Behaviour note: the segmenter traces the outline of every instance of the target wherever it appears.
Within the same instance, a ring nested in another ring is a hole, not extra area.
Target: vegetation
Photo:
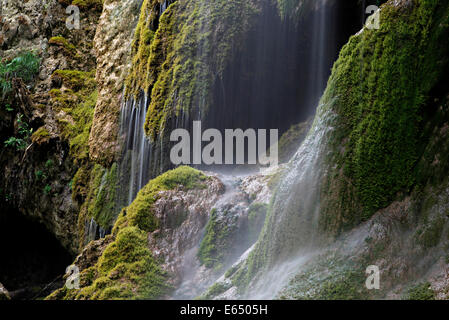
[[[155,231],[159,227],[159,222],[153,214],[152,207],[157,200],[160,191],[175,189],[177,186],[182,185],[185,190],[205,188],[205,184],[208,178],[204,174],[197,170],[186,166],[181,166],[176,169],[168,171],[162,175],[150,181],[138,194],[136,198],[130,206],[122,211],[114,227],[114,234],[121,228],[128,225],[133,226],[137,226],[142,230],[149,232]]]
[[[50,138],[50,134],[46,128],[44,127],[42,127],[32,134],[31,139],[33,143],[42,144],[48,142],[49,138]]]
[[[3,100],[7,94],[11,92],[12,88],[12,79],[19,78],[26,82],[28,82],[32,80],[39,70],[40,62],[38,56],[34,53],[26,51],[20,54],[9,62],[0,62],[0,88],[2,95]]]
[[[311,120],[310,120],[291,126],[289,130],[283,134],[279,140],[278,146],[278,150],[279,162],[282,163],[288,162],[298,149],[302,142],[305,138],[310,128]]]
[[[422,283],[415,286],[410,289],[409,290],[406,297],[407,300],[435,300],[435,293],[431,288],[430,283]]]
[[[18,114],[16,121],[18,129],[17,132],[17,136],[14,136],[7,139],[3,144],[7,147],[11,147],[17,150],[18,151],[26,149],[28,142],[27,142],[31,136],[32,130],[26,122],[24,122],[22,114]]]
[[[213,267],[221,264],[223,252],[217,248],[217,243],[219,239],[223,237],[224,234],[226,234],[226,228],[222,228],[222,226],[217,223],[217,213],[216,209],[212,209],[209,220],[206,226],[206,234],[201,242],[200,247],[198,253],[198,257],[201,263],[208,268],[212,268]]]
[[[341,52],[338,60],[335,64],[328,86],[322,100],[323,104],[338,115],[333,125],[336,129],[330,138],[332,152],[327,160],[330,165],[338,164],[328,175],[323,194],[325,200],[321,224],[326,229],[336,233],[370,217],[377,210],[386,206],[399,195],[409,193],[417,178],[416,165],[425,141],[421,135],[422,121],[428,94],[438,81],[447,63],[447,40],[449,6],[439,1],[427,0],[415,1],[410,8],[410,13],[401,14],[400,10],[409,10],[404,8],[387,4],[382,7],[382,17],[380,30],[365,29],[360,35],[353,36]]]
[[[71,4],[79,7],[82,9],[92,9],[100,11],[102,8],[103,4],[103,0],[73,0]]]
[[[74,56],[77,52],[76,47],[65,38],[61,36],[56,36],[58,37],[54,37],[50,38],[49,43],[50,45],[54,45],[59,46],[63,48],[67,54]]]
[[[169,275],[161,269],[158,262],[153,257],[147,243],[148,233],[154,231],[158,225],[157,219],[153,214],[152,206],[157,199],[159,191],[171,190],[181,186],[186,190],[198,188],[204,188],[208,178],[199,171],[189,167],[179,167],[164,174],[150,181],[139,193],[135,201],[128,207],[123,209],[115,224],[113,231],[113,240],[107,247],[99,259],[98,263],[89,271],[89,280],[85,281],[87,277],[86,272],[82,272],[81,276],[86,285],[78,290],[69,290],[65,287],[53,293],[48,299],[58,298],[71,299],[154,299],[159,298],[171,289],[167,282]],[[97,186],[102,171],[97,165],[94,182]],[[94,197],[99,201],[107,204],[111,201],[102,201],[101,191]],[[107,176],[100,179],[107,180]]]
[[[230,285],[232,284],[228,283],[217,282],[209,288],[205,294],[199,297],[198,296],[198,300],[207,300],[212,299],[225,292],[232,286]]]
[[[95,77],[95,72],[86,72],[75,70],[56,70],[52,76],[53,80],[62,82],[63,86],[61,89],[54,89],[50,91],[54,108],[63,112],[68,116],[59,118],[58,121],[61,131],[62,138],[68,141],[70,146],[70,155],[74,158],[76,163],[81,164],[88,158],[89,147],[88,142],[97,96]]]
[[[247,2],[223,0],[212,2],[202,0],[196,1],[175,1],[160,18],[157,7],[159,0],[145,0],[142,6],[140,19],[134,36],[133,49],[133,66],[126,83],[127,95],[136,97],[140,92],[145,91],[149,96],[150,104],[145,127],[148,136],[154,139],[163,132],[167,120],[182,113],[189,113],[199,106],[201,112],[206,113],[211,99],[211,85],[223,72],[227,64],[232,58],[234,51],[244,39],[245,32],[249,29],[252,19],[257,12],[258,2]]]

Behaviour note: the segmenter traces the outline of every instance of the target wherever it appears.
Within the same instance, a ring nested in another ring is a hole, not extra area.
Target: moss
[[[227,291],[231,286],[231,284],[221,282],[217,282],[208,289],[206,293],[198,298],[198,300],[209,300]]]
[[[111,228],[118,213],[116,209],[116,203],[118,179],[117,172],[117,165],[115,162],[109,169],[105,168],[98,164],[93,165],[93,168],[88,165],[82,166],[76,173],[72,181],[72,199],[82,203],[78,217],[78,231],[81,248],[85,243],[85,224],[93,218],[97,224],[105,230],[107,230]]]
[[[77,290],[69,290],[65,287],[47,298],[87,300],[85,299],[98,300],[131,299],[156,299],[166,293],[170,288],[166,281],[167,275],[153,258],[147,246],[146,233],[136,227],[126,227],[119,232],[114,241],[107,247],[97,263],[94,267],[82,272],[80,281],[81,289]]]
[[[71,4],[79,7],[82,9],[91,9],[95,10],[100,11],[102,10],[103,2],[103,0],[73,0]]]
[[[61,36],[57,36],[57,37],[51,37],[48,43],[51,45],[55,45],[63,48],[67,54],[74,56],[78,53],[77,52],[76,47],[65,38]]]
[[[419,229],[416,235],[418,243],[422,245],[426,249],[434,247],[438,245],[441,239],[444,230],[445,224],[445,218],[439,217],[430,222],[424,229]]]
[[[230,252],[233,246],[233,235],[237,229],[236,228],[236,221],[237,217],[232,215],[229,211],[225,210],[219,214],[215,208],[211,212],[206,228],[205,234],[201,242],[197,255],[200,263],[208,268],[213,268],[215,272],[221,271],[224,265],[229,262],[228,260]],[[246,242],[250,242],[251,234],[248,232],[245,239]],[[246,245],[243,242],[238,245]]]
[[[208,178],[199,171],[189,167],[179,167],[164,174],[152,180],[141,191],[136,199],[128,208],[124,209],[114,226],[113,233],[114,240],[105,250],[94,267],[89,272],[89,278],[85,278],[85,283],[80,290],[69,290],[65,288],[51,296],[61,299],[152,299],[160,298],[172,288],[168,283],[169,275],[160,268],[159,262],[154,259],[148,247],[147,239],[148,233],[154,230],[158,223],[157,219],[153,215],[152,206],[156,200],[160,191],[174,189],[181,186],[186,190],[198,188],[204,188]],[[114,165],[109,171],[96,164],[90,172],[91,176],[87,199],[81,211],[80,218],[84,221],[89,214],[95,214],[97,209],[104,213],[108,211],[111,198],[103,197],[102,193],[109,180],[110,186],[115,186],[114,179],[116,171]],[[87,171],[81,171],[76,178],[82,180]],[[100,215],[97,219],[101,221],[102,217],[109,217]]]
[[[31,139],[33,143],[42,144],[46,143],[48,142],[50,138],[50,134],[46,128],[44,127],[42,127],[40,128],[32,134]]]
[[[221,254],[222,254],[217,248],[217,241],[223,229],[221,229],[217,223],[217,214],[216,209],[213,209],[211,213],[210,218],[206,226],[206,234],[201,242],[200,247],[198,253],[198,257],[201,263],[210,269],[220,262],[222,257]]]
[[[278,295],[279,299],[310,300],[363,300],[377,298],[382,290],[368,290],[365,285],[366,279],[366,275],[365,270],[360,266],[364,264],[359,261],[354,261],[350,258],[338,255],[330,254],[326,253],[300,268],[295,276],[290,279],[289,283]]]
[[[264,224],[268,208],[268,205],[264,203],[254,203],[249,206],[248,213],[249,233],[248,231],[249,242],[252,243],[257,239]]]
[[[125,225],[137,226],[141,229],[150,232],[154,231],[159,227],[159,222],[153,214],[153,205],[159,197],[159,191],[172,190],[182,185],[185,190],[204,188],[206,187],[205,183],[209,178],[199,171],[190,167],[182,166],[172,170],[168,171],[160,176],[150,181],[138,194],[136,198],[131,205],[122,211],[114,228],[114,232]]]
[[[284,169],[280,168],[276,171],[276,172],[270,175],[268,180],[267,185],[268,186],[270,190],[275,190],[281,180],[284,175]]]
[[[409,289],[407,294],[405,298],[408,300],[435,300],[435,293],[431,288],[431,287],[430,283],[423,283],[415,286]]]
[[[94,200],[89,206],[89,216],[93,217],[97,223],[105,229],[113,225],[112,223],[116,216],[115,204],[116,190],[118,184],[117,175],[117,165],[118,164],[114,163],[109,170],[105,170],[101,177],[100,184],[96,186],[95,190],[97,191],[95,195]],[[94,181],[97,182],[98,180]]]
[[[299,123],[291,126],[289,130],[283,134],[279,140],[278,144],[279,162],[282,163],[288,162],[298,149],[305,138],[310,128],[312,121],[308,121]]]
[[[61,80],[66,87],[75,91],[88,90],[92,91],[96,87],[95,76],[95,71],[88,72],[76,70],[57,70],[51,75],[52,80]]]
[[[145,128],[147,135],[154,140],[163,133],[168,120],[183,113],[188,114],[199,108],[201,113],[205,114],[211,101],[211,85],[221,74],[244,39],[246,32],[250,28],[252,20],[258,11],[259,1],[251,1],[247,2],[223,0],[212,2],[201,0],[189,1],[179,0],[170,5],[163,15],[159,17],[157,6],[158,0],[146,0],[142,6],[139,23],[135,33],[133,45],[133,63],[131,72],[126,83],[127,97],[136,96],[144,90],[150,98],[150,103],[147,114]]]
[[[394,199],[410,192],[416,181],[416,165],[423,142],[421,133],[422,119],[426,104],[426,97],[440,78],[447,63],[448,19],[449,6],[439,1],[422,0],[413,2],[410,6],[396,6],[389,2],[382,6],[382,16],[380,30],[365,30],[360,34],[352,37],[349,42],[342,50],[339,58],[335,64],[326,90],[321,103],[337,115],[335,123],[331,124],[336,129],[330,138],[331,152],[327,160],[331,168],[322,192],[324,201],[321,225],[326,229],[338,232],[369,218],[377,210],[386,206]]]
[[[89,151],[88,141],[95,107],[98,94],[96,90],[95,72],[86,72],[75,70],[56,70],[52,76],[52,80],[62,82],[63,87],[60,89],[51,89],[50,94],[55,109],[63,111],[69,117],[60,117],[58,120],[62,138],[70,143],[70,154],[75,160],[76,164],[81,164],[88,159]]]

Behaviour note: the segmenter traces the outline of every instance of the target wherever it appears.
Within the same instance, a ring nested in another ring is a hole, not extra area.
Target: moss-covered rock
[[[279,163],[283,163],[288,162],[298,149],[302,142],[306,137],[311,125],[312,121],[308,120],[309,121],[302,122],[291,126],[289,130],[284,133],[279,140],[278,145],[278,151]]]
[[[82,273],[85,285],[78,289],[70,290],[65,287],[52,294],[47,299],[155,299],[164,296],[170,289],[169,281],[170,275],[164,271],[149,249],[148,238],[149,232],[154,231],[159,223],[154,214],[152,207],[156,200],[160,191],[182,188],[184,190],[204,188],[208,178],[199,171],[188,167],[179,167],[160,176],[150,181],[147,186],[143,188],[134,202],[128,207],[123,209],[113,229],[113,240],[104,250],[96,264]],[[94,183],[98,185],[102,170],[98,165],[94,170],[97,174]],[[101,199],[101,191],[96,195],[97,201]]]
[[[152,207],[155,202],[158,198],[158,192],[166,190],[170,190],[182,185],[184,190],[187,190],[197,188],[205,188],[205,184],[208,178],[204,174],[197,170],[186,166],[182,166],[175,169],[171,170],[152,180],[139,192],[136,198],[130,206],[122,211],[114,227],[113,233],[117,233],[118,229],[124,226],[137,226],[141,229],[150,232],[155,231],[158,227],[159,223],[153,214]]]
[[[88,159],[89,151],[88,141],[97,97],[96,84],[94,77],[95,72],[86,72],[75,70],[56,70],[52,76],[53,81],[62,85],[60,89],[52,89],[50,93],[53,104],[53,108],[57,111],[59,111],[57,119],[61,132],[62,138],[69,142],[71,155],[80,165]]]
[[[49,39],[48,44],[58,46],[64,49],[66,53],[73,56],[76,55],[77,52],[76,47],[65,38],[61,36],[56,36],[58,37],[53,37]]]
[[[71,4],[79,7],[82,9],[87,9],[92,10],[101,11],[103,4],[103,0],[73,0]]]
[[[32,134],[31,139],[33,143],[42,144],[48,142],[50,138],[50,134],[46,128],[44,127],[42,127]]]
[[[146,133],[154,140],[163,132],[169,119],[183,114],[192,114],[198,107],[201,114],[205,114],[210,106],[211,100],[211,87],[216,78],[221,76],[226,66],[232,59],[233,54],[237,51],[245,37],[260,6],[260,1],[256,0],[247,1],[223,0],[212,2],[201,0],[188,1],[184,0],[179,0],[170,5],[163,15],[159,16],[158,5],[161,1],[155,0],[146,0],[142,7],[140,20],[134,37],[133,48],[133,66],[126,85],[128,97],[132,96],[136,97],[141,91],[145,91],[149,97],[150,103],[145,126]]]
[[[381,24],[379,30],[364,29],[360,34],[353,36],[341,52],[338,60],[335,64],[322,103],[338,115],[333,125],[336,129],[330,138],[331,153],[328,159],[330,170],[322,190],[323,200],[323,212],[321,216],[321,225],[326,229],[335,232],[354,225],[369,218],[377,210],[386,206],[397,197],[410,192],[417,180],[416,165],[426,141],[422,134],[423,120],[427,110],[429,91],[437,85],[447,65],[448,32],[449,6],[443,2],[422,0],[396,6],[391,0],[381,7]]]

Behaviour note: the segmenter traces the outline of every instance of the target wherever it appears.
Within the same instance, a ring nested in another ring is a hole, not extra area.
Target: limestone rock
[[[123,1],[113,0],[106,0],[104,3],[103,11],[98,24],[97,31],[94,42],[94,47],[97,58],[97,72],[96,76],[98,85],[98,98],[92,127],[89,141],[90,151],[90,156],[93,160],[107,165],[111,163],[113,160],[118,148],[117,137],[119,122],[120,107],[122,99],[123,84],[130,67],[131,45],[133,32],[137,23],[141,1],[137,0],[127,0]]]

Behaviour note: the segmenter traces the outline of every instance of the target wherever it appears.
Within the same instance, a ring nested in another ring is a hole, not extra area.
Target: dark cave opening
[[[24,216],[16,210],[3,208],[0,217],[0,250],[1,254],[0,263],[0,282],[10,291],[12,299],[30,299],[38,297],[43,297],[62,284],[62,277],[65,273],[66,267],[72,263],[73,257],[60,243],[52,233],[47,230],[47,228],[37,221]]]

